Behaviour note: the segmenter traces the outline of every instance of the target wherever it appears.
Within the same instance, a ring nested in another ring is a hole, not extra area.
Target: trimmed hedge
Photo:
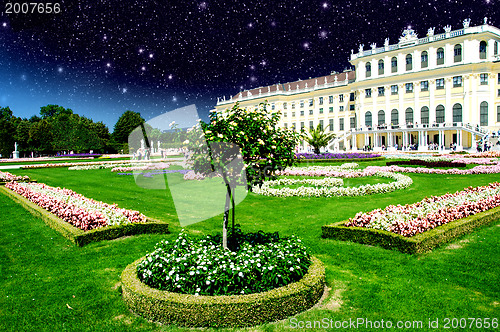
[[[350,161],[354,162],[363,161],[372,161],[383,160],[386,158],[382,156],[381,157],[367,158],[353,158],[333,159],[294,159],[299,163],[307,163],[314,162],[312,163],[321,162],[330,162],[328,163],[337,162],[341,162]]]
[[[472,232],[476,228],[492,223],[500,219],[500,207],[499,207],[445,224],[425,232],[416,235],[412,237],[405,237],[401,235],[386,231],[361,227],[345,227],[346,220],[329,225],[322,226],[322,237],[346,241],[351,241],[363,244],[375,245],[380,246],[386,249],[398,250],[405,253],[416,254],[427,252],[453,239]]]
[[[461,162],[441,161],[429,161],[421,160],[415,159],[417,160],[410,160],[390,161],[386,162],[386,166],[397,165],[423,166],[428,167],[445,167],[462,168],[466,167],[466,164]]]
[[[325,276],[325,267],[317,258],[313,257],[307,274],[299,281],[267,292],[237,296],[199,296],[175,293],[155,289],[143,284],[137,276],[137,265],[145,258],[143,257],[126,267],[121,276],[122,284],[123,299],[133,312],[147,319],[165,324],[173,324],[185,327],[249,327],[283,319],[308,309],[318,302],[324,292]]]
[[[84,231],[70,224],[48,211],[42,208],[20,195],[3,186],[1,186],[0,191],[8,196],[28,210],[33,215],[42,219],[47,225],[55,230],[75,244],[79,246],[83,246],[90,243],[105,240],[110,240],[125,236],[155,233],[168,234],[168,224],[164,222],[155,220],[148,218],[146,223],[134,223],[98,228],[87,231]]]

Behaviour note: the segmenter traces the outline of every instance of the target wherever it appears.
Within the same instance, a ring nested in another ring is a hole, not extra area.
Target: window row
[[[453,51],[453,62],[455,63],[462,62],[463,58],[463,46],[460,44],[455,44]],[[443,65],[445,62],[445,52],[443,47],[436,49],[436,65]],[[423,51],[420,56],[420,68],[426,68],[429,66],[429,54],[427,51]],[[481,41],[479,45],[479,59],[486,59],[487,51],[487,41]],[[407,72],[413,70],[413,54],[407,54],[405,58],[405,68]],[[390,73],[398,73],[398,57],[392,57],[390,61]],[[378,61],[378,75],[385,75],[385,61],[382,59]],[[365,66],[365,74],[367,78],[372,76],[372,66],[369,61]],[[494,48],[494,55],[498,54],[498,43],[495,41]]]
[[[304,108],[306,104],[304,100],[301,100],[297,102],[291,102],[290,105],[291,109],[295,109],[298,104],[299,109],[300,108]],[[318,100],[318,104],[320,105],[324,105],[325,103],[325,97],[319,97]],[[308,99],[308,106],[313,108],[314,104],[314,100],[315,99],[312,98]],[[355,94],[356,93],[352,92],[349,95],[349,101],[355,101]],[[330,104],[334,103],[334,96],[332,95],[328,97],[328,103]],[[339,98],[339,102],[342,103],[344,102],[344,95],[340,93]],[[284,101],[283,105],[283,109],[288,109],[289,103]],[[274,111],[274,104],[272,104],[273,109]]]
[[[345,120],[344,118],[340,118],[338,119],[339,123],[339,131],[344,131],[345,129]],[[356,117],[350,117],[349,120],[349,125],[350,129],[352,129],[356,127]],[[328,122],[328,127],[327,127],[329,131],[335,131],[334,120],[335,119],[329,119]],[[325,129],[325,124],[324,120],[319,120],[318,124],[321,130]],[[315,121],[309,121],[309,127],[308,125],[309,130],[312,130],[316,128],[314,122]],[[300,122],[300,130],[306,130],[306,122]],[[296,123],[291,123],[291,124],[290,128],[294,130],[298,129],[296,125]],[[284,127],[288,129],[288,123],[284,123]]]
[[[453,76],[453,87],[463,87],[463,80],[462,76]],[[436,90],[445,89],[445,78],[440,78],[436,80]],[[480,85],[488,85],[488,73],[481,73],[479,79]],[[414,83],[405,83],[404,85],[406,93],[414,93]],[[420,91],[429,91],[429,81],[420,81],[420,87],[421,87]],[[390,85],[391,95],[395,95],[399,93],[399,89],[398,85]],[[385,96],[385,87],[378,87],[378,96]],[[372,97],[372,90],[372,88],[365,89],[365,97],[368,98]]]
[[[452,106],[452,121],[455,123],[463,122],[463,115],[462,104],[457,103]],[[480,126],[488,126],[488,103],[485,101],[480,104]],[[437,105],[435,112],[435,123],[445,123],[445,107],[442,105]],[[390,114],[390,124],[397,127],[400,123],[400,115],[398,109],[393,109]],[[425,124],[429,124],[429,108],[425,106],[420,109],[420,123]],[[404,113],[404,119],[406,124],[413,124],[415,121],[414,116],[414,112],[412,108],[407,108]],[[377,125],[378,127],[386,125],[386,117],[384,109],[377,112]],[[373,117],[372,112],[368,111],[365,114],[365,127],[373,127]],[[497,121],[500,121],[500,106],[497,106]]]

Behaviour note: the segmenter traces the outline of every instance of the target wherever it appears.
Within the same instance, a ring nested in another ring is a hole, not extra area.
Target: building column
[[[476,139],[476,135],[473,133],[471,133],[471,150],[472,148],[474,152],[475,151],[477,146]]]
[[[457,151],[461,151],[463,150],[462,141],[462,133],[463,133],[461,129],[457,129]]]

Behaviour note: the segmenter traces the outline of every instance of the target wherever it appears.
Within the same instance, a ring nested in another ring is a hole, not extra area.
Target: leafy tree
[[[115,125],[112,136],[112,143],[118,151],[119,150],[124,149],[124,151],[128,152],[128,148],[126,144],[128,142],[128,138],[130,134],[136,128],[145,122],[145,121],[138,112],[128,110],[122,114]]]
[[[15,130],[15,126],[13,114],[9,107],[2,107],[0,110],[0,154],[4,157],[9,157],[11,152],[14,151],[15,138],[14,137]]]
[[[40,112],[41,117],[42,115],[42,119],[46,119],[57,115],[64,114],[73,114],[73,111],[70,109],[66,109],[62,106],[49,104],[45,106],[41,107]]]
[[[232,218],[233,230],[231,234],[235,234],[234,225],[234,214],[235,210],[234,197],[234,189],[241,177],[240,172],[246,172],[246,179],[249,186],[262,183],[265,177],[275,177],[275,172],[295,163],[295,148],[300,138],[299,134],[292,130],[278,127],[280,113],[274,113],[268,110],[267,103],[262,103],[256,111],[250,111],[241,108],[237,102],[233,108],[217,113],[213,112],[209,115],[210,119],[209,123],[200,122],[208,145],[208,154],[212,158],[207,158],[207,153],[196,147],[201,145],[196,140],[190,144],[194,151],[193,158],[194,170],[206,174],[217,170],[222,176],[226,185],[227,192],[225,210],[223,218],[223,238],[224,247],[227,248],[227,229],[230,205],[232,209]],[[218,142],[227,142],[235,144],[240,147],[242,156],[245,166],[240,169],[230,163],[241,153],[237,150],[214,144]]]
[[[52,126],[48,120],[44,119],[40,121],[33,124],[30,129],[29,136],[30,134],[29,144],[33,146],[35,150],[41,153],[48,153],[53,152],[53,139]]]
[[[15,139],[18,143],[19,145],[19,149],[22,151],[31,150],[28,143],[30,138],[29,134],[31,126],[31,124],[28,120],[24,119],[18,123],[16,130]]]
[[[326,133],[326,128],[321,128],[320,123],[315,129],[309,129],[308,133],[304,135],[304,139],[307,143],[313,147],[314,153],[319,154],[321,148],[327,146],[330,141],[335,138],[336,135],[333,133]]]

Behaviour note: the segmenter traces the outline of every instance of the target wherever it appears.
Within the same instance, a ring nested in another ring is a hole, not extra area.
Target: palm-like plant
[[[314,148],[314,154],[320,154],[320,148],[327,146],[330,141],[337,136],[333,133],[326,133],[326,128],[321,128],[320,123],[315,129],[311,129],[306,133],[304,134],[303,138],[308,144]]]

